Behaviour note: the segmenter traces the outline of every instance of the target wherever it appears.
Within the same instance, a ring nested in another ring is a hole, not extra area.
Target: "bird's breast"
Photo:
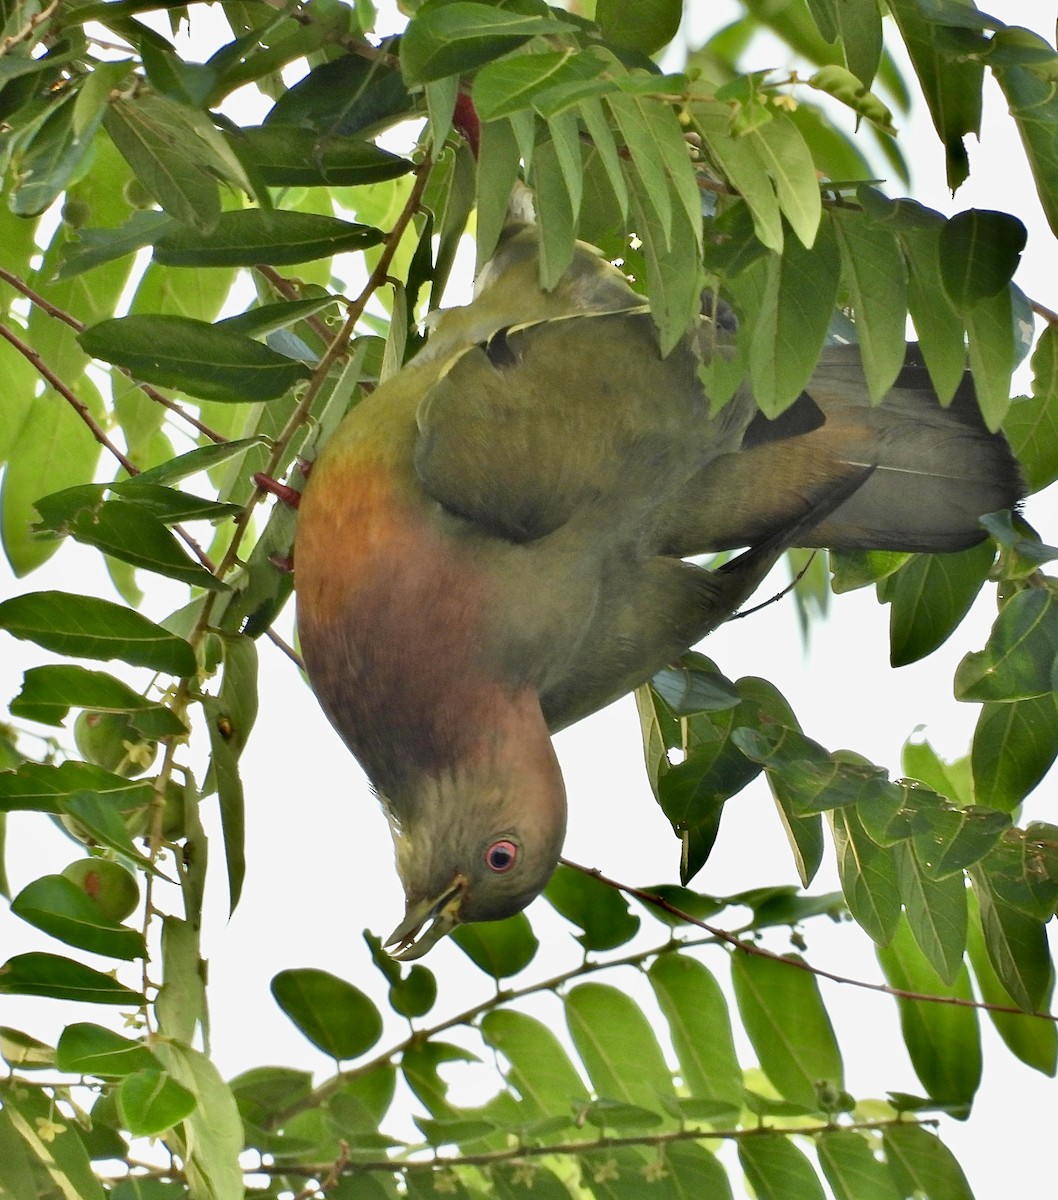
[[[295,557],[299,636],[310,681],[329,717],[380,790],[395,787],[403,773],[440,768],[460,755],[464,740],[497,683],[487,675],[482,655],[483,627],[488,624],[488,581],[468,547],[452,534],[436,505],[416,488],[413,474],[381,456],[349,454],[324,460],[314,470],[299,511]]]

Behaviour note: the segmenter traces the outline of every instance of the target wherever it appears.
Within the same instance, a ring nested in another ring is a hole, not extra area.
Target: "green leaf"
[[[78,337],[87,354],[123,367],[147,382],[178,388],[205,399],[233,402],[270,400],[282,395],[298,381],[312,374],[307,366],[278,353],[253,340],[207,322],[172,315],[138,315],[104,320],[86,330]]]
[[[960,663],[955,676],[955,694],[957,699],[966,701],[1001,702],[1034,698],[1050,692],[1052,671],[1058,652],[1058,600],[1048,588],[1026,588],[1011,596],[1003,605],[993,626],[984,650],[967,654]]]
[[[978,803],[1007,812],[1011,812],[1040,781],[1058,754],[1058,711],[1053,694],[1049,693],[1035,698],[1005,703],[988,703],[982,707],[974,733],[971,757],[975,798]]]
[[[1002,290],[995,296],[980,301],[962,314],[966,324],[968,343],[969,363],[981,412],[989,428],[995,430],[1001,427],[1010,405],[1010,378],[1016,364],[1018,347],[1015,338],[1016,319],[1013,307],[1012,288]]]
[[[659,1097],[674,1095],[672,1078],[651,1025],[644,1013],[629,996],[612,986],[595,983],[581,983],[570,990],[564,1001],[567,1022],[574,1045],[587,1070],[596,1094],[602,1099],[618,1101],[654,1112],[658,1111]]]
[[[127,796],[98,794],[86,791],[61,796],[58,801],[58,811],[71,818],[74,826],[84,838],[100,846],[117,851],[134,860],[141,869],[163,879],[169,878],[154,863],[135,849],[130,831],[143,831],[147,820],[145,808],[154,799],[153,784],[148,781],[144,786],[151,789],[146,802],[130,807],[130,801],[138,801],[140,793],[133,793]]]
[[[766,289],[761,312],[751,335],[749,362],[755,398],[766,416],[775,417],[796,400],[807,384],[816,366],[830,323],[840,279],[840,257],[830,221],[824,221],[819,227],[819,235],[813,250],[806,249],[798,239],[789,243],[781,257],[773,256],[768,260]]]
[[[697,128],[710,151],[732,186],[744,200],[751,214],[757,239],[767,248],[777,253],[782,252],[784,241],[782,217],[777,196],[764,162],[751,139],[735,137],[731,129],[729,107],[721,104],[697,104],[692,110]]]
[[[487,64],[475,76],[473,88],[474,103],[481,121],[489,122],[532,106],[537,97],[561,86],[593,79],[603,70],[605,64],[602,58],[588,52],[578,53],[571,48],[550,53],[512,55]]]
[[[529,1015],[510,1008],[497,1008],[485,1013],[481,1023],[481,1032],[487,1044],[504,1055],[509,1065],[507,1073],[508,1084],[516,1089],[528,1111],[539,1119],[569,1111],[572,1101],[587,1094],[587,1088],[557,1037],[548,1026]]]
[[[0,603],[0,626],[17,638],[32,641],[46,649],[65,655],[100,660],[116,659],[179,676],[193,675],[196,668],[194,653],[189,644],[124,606],[96,598],[55,591],[22,594]]]
[[[36,1183],[43,1182],[48,1195],[68,1200],[106,1200],[106,1195],[92,1166],[75,1122],[69,1120],[58,1110],[53,1096],[38,1088],[25,1088],[18,1079],[0,1083],[0,1099],[3,1105],[3,1127],[14,1132],[33,1163],[44,1172],[44,1180],[31,1179],[33,1197],[39,1196],[42,1190]]]
[[[934,1200],[973,1200],[973,1194],[962,1170],[952,1154],[936,1136],[916,1123],[900,1123],[883,1131],[883,1143],[886,1156],[903,1195],[920,1194]]]
[[[732,958],[732,979],[742,1021],[764,1072],[782,1096],[813,1111],[818,1110],[818,1084],[830,1083],[840,1091],[843,1087],[843,1067],[840,1052],[814,976],[799,964],[803,961],[794,955],[775,958],[740,952]]]
[[[955,215],[942,228],[939,242],[941,281],[951,302],[960,311],[971,308],[979,301],[996,295],[1009,283],[1017,267],[1027,239],[1027,232],[1021,220],[1006,213],[987,210],[970,209]]]
[[[974,865],[988,854],[1010,826],[1010,817],[1005,813],[980,807],[961,809],[941,805],[933,806],[923,804],[915,811],[911,824],[913,844],[917,861],[929,880],[940,880]]]
[[[588,952],[612,949],[624,944],[632,938],[639,929],[640,919],[629,912],[628,904],[619,892],[592,876],[560,864],[552,876],[544,893],[547,900],[560,914],[584,931],[576,939]]]
[[[63,813],[72,798],[86,792],[124,813],[148,806],[153,798],[153,784],[149,781],[130,780],[89,763],[68,761],[57,766],[27,762],[14,771],[0,771],[0,811],[33,811]]]
[[[273,121],[265,125],[240,129],[230,134],[231,146],[246,169],[268,187],[359,186],[381,182],[405,175],[414,169],[413,163],[364,139],[327,132],[323,134],[315,128],[302,128]],[[227,212],[220,217],[221,222],[233,214]],[[282,216],[282,211],[273,211],[272,216]]]
[[[25,672],[21,692],[11,703],[10,712],[14,715],[52,725],[61,725],[72,707],[112,712],[143,711],[157,706],[123,682],[104,672],[91,670],[73,665],[60,664],[31,668]]]
[[[886,945],[891,938],[900,919],[901,903],[897,882],[896,866],[891,852],[875,843],[867,834],[856,809],[851,806],[830,811],[830,818],[842,890],[851,915],[878,945]]]
[[[156,517],[144,507],[120,498],[104,502],[97,507],[81,509],[61,531],[82,543],[99,549],[111,557],[156,574],[208,590],[225,590],[228,586],[191,557],[173,533]]]
[[[28,995],[115,1005],[137,1008],[146,1002],[143,996],[118,982],[110,975],[102,973],[63,957],[37,951],[11,957],[0,969],[0,994]]]
[[[953,1107],[956,1115],[966,1115],[981,1079],[982,1060],[977,1015],[972,1007],[926,1001],[898,995],[902,1033],[915,1071],[930,1097]],[[904,920],[887,948],[878,948],[877,954],[888,983],[903,992],[942,998],[953,997],[968,1001],[972,999],[968,973],[964,966],[951,985],[945,984],[916,943],[908,924]]]
[[[1002,986],[1018,1006],[1027,1012],[1040,1011],[1053,988],[1054,970],[1050,956],[1045,922],[1013,906],[993,887],[986,861],[972,869],[971,876],[979,906],[981,925],[988,957]]]
[[[741,1139],[738,1144],[739,1159],[756,1196],[763,1200],[825,1200],[823,1189],[810,1162],[801,1150],[788,1138],[778,1134],[770,1134],[765,1136]]]
[[[523,970],[533,960],[540,944],[523,912],[502,920],[458,926],[450,937],[479,969],[496,979],[507,978]]]
[[[1038,73],[1025,66],[1012,65],[994,70],[995,76],[1004,92],[1011,115],[1016,122],[1035,178],[1039,197],[1052,232],[1058,234],[1058,145],[1055,138],[1055,131],[1058,124],[1058,100],[1055,96],[1052,81],[1042,72]]]
[[[865,213],[837,208],[833,214],[834,229],[841,254],[843,275],[850,294],[855,315],[858,343],[872,402],[877,403],[888,393],[904,365],[906,350],[907,288],[904,261],[896,237],[885,227],[871,222]]]
[[[351,984],[325,971],[312,968],[283,970],[272,979],[271,991],[280,1007],[307,1039],[324,1052],[339,1061],[355,1058],[369,1050],[378,1040],[382,1032],[381,1018],[376,1007],[367,995]]]
[[[834,1129],[821,1134],[816,1143],[820,1164],[836,1200],[901,1200],[901,1196],[886,1165],[877,1158],[867,1137],[848,1130]]]
[[[1003,422],[1003,430],[1023,470],[1030,492],[1038,491],[1058,477],[1058,327],[1048,325],[1042,333],[1032,356],[1033,384],[1031,397],[1015,397]]]
[[[948,186],[954,192],[965,179],[969,171],[968,159],[963,140],[967,133],[979,134],[981,121],[983,66],[971,58],[958,58],[943,54],[936,35],[936,27],[925,18],[918,0],[894,0],[889,5],[923,90],[933,122],[946,153]]]
[[[534,36],[544,36],[573,31],[575,27],[568,22],[544,15],[525,15],[492,7],[486,4],[455,1],[434,0],[423,5],[409,23],[400,43],[400,60],[403,77],[409,86],[469,71],[524,43]]]
[[[926,227],[901,232],[908,264],[908,303],[919,344],[938,398],[942,404],[949,404],[965,375],[967,362],[964,323],[947,298],[940,282],[940,232],[943,227],[939,214],[935,214],[936,220]]]
[[[712,712],[734,708],[739,702],[739,694],[734,684],[723,675],[712,661],[699,653],[689,652],[681,657],[678,663],[664,668],[652,678],[651,684],[676,716],[685,716],[704,711]]]
[[[595,10],[595,19],[607,41],[612,44],[626,47],[646,55],[653,55],[669,43],[676,34],[682,14],[681,0],[645,0],[632,9],[620,0],[598,0]]]
[[[192,1092],[171,1078],[167,1073],[152,1067],[134,1072],[124,1079],[118,1093],[117,1104],[125,1127],[133,1136],[154,1136],[162,1133],[186,1119],[195,1109],[196,1101]]]
[[[158,1065],[154,1056],[143,1042],[126,1038],[106,1028],[91,1023],[74,1023],[65,1028],[56,1047],[56,1064],[61,1071],[73,1074],[113,1077],[124,1077],[136,1071],[156,1070]]]
[[[291,210],[244,209],[222,213],[209,232],[200,232],[189,226],[170,226],[154,243],[154,259],[163,265],[184,267],[253,266],[263,261],[276,266],[297,264],[349,251],[366,249],[382,242],[382,231],[366,225],[345,221],[329,215]]]
[[[157,1054],[172,1079],[190,1092],[197,1104],[183,1124],[181,1154],[191,1195],[216,1200],[244,1200],[245,1188],[239,1157],[244,1142],[243,1125],[230,1089],[213,1064],[204,1054],[174,1041],[158,1043]]]
[[[777,199],[783,215],[804,247],[810,248],[815,244],[822,213],[822,201],[814,160],[797,126],[784,114],[779,114],[759,125],[746,134],[775,184]]]
[[[11,911],[36,927],[70,945],[96,953],[126,960],[146,957],[146,947],[142,933],[122,925],[105,916],[100,907],[79,887],[63,875],[46,875],[29,883],[11,902]]]
[[[149,92],[141,92],[134,100],[119,98],[109,104],[104,121],[108,134],[145,187],[169,215],[204,232],[212,229],[221,215],[218,180],[251,192],[252,188],[241,165],[204,111]]]
[[[893,667],[903,666],[925,657],[944,643],[966,615],[987,578],[995,556],[993,545],[986,540],[979,545],[956,553],[915,555],[899,570],[886,577],[879,590],[879,598],[890,605],[890,662]]]
[[[727,1002],[718,983],[702,963],[683,953],[660,954],[648,970],[648,978],[668,1025],[684,1086],[691,1097],[713,1099],[732,1105],[736,1110],[741,1107],[743,1091],[742,1076],[733,1041]]]
[[[904,903],[908,924],[917,943],[932,967],[948,986],[952,984],[963,969],[967,924],[966,882],[961,871],[940,879],[932,878],[920,862],[917,845],[903,841],[893,848],[898,874],[900,895]]]
[[[846,106],[858,116],[870,121],[883,132],[892,135],[896,134],[891,111],[861,80],[853,71],[837,64],[827,64],[815,72],[807,81],[810,86],[831,96]],[[852,7],[842,3],[841,9]]]
[[[158,466],[141,472],[134,480],[139,486],[152,485],[169,485],[201,472],[210,471],[253,448],[263,444],[266,439],[260,435],[200,447],[173,458]]]
[[[1044,1074],[1053,1077],[1058,1067],[1058,1029],[1052,1020],[1035,1016],[993,1011],[989,1011],[988,1016],[1007,1046],[1017,1058]],[[968,934],[968,952],[971,965],[982,1000],[987,1004],[1009,1007],[1015,1003],[997,973],[987,949],[980,921],[980,915],[975,897],[971,904],[971,917]]]

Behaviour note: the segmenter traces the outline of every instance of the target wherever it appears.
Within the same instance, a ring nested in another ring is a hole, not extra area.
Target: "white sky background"
[[[262,640],[261,712],[242,765],[246,787],[248,876],[240,909],[226,921],[221,839],[214,833],[204,949],[209,960],[214,1059],[226,1077],[265,1062],[310,1068],[325,1078],[333,1066],[298,1034],[271,999],[268,981],[282,968],[307,965],[330,970],[379,997],[387,1025],[379,1050],[403,1037],[407,1027],[386,1011],[380,981],[361,939],[362,928],[386,936],[404,912],[386,824],[362,776],[290,663]],[[832,599],[831,617],[813,630],[809,654],[804,654],[791,600],[714,632],[702,648],[729,676],[764,675],[784,692],[808,733],[829,748],[853,747],[898,775],[901,745],[919,724],[940,753],[952,759],[966,752],[978,709],[951,699],[952,672],[964,649],[982,645],[996,610],[990,590],[957,635],[957,648],[943,647],[926,661],[892,673],[888,665],[887,610],[865,591]],[[556,738],[571,802],[566,855],[631,884],[676,879],[679,847],[646,784],[635,705],[628,698]],[[982,1016],[986,1075],[969,1123],[943,1122],[942,1135],[960,1159],[979,1200],[1021,1193],[1053,1177],[1053,1133],[1058,1084],[1016,1063]],[[1043,221],[1013,124],[989,79],[982,145],[971,144],[972,175],[953,201],[948,195],[936,139],[924,110],[900,131],[914,173],[910,195],[949,214],[969,207],[1015,209],[1030,225],[1030,240],[1016,279],[1030,297],[1058,309],[1056,242]],[[858,1097],[884,1094],[885,1089],[922,1093],[902,1048],[896,1006],[889,997],[822,983],[845,1057],[848,1089]],[[719,895],[797,879],[766,784],[760,780],[727,805],[718,845],[694,886]],[[33,815],[14,814],[9,823],[8,868],[14,890],[79,856],[76,847]],[[72,545],[27,580],[16,580],[0,562],[0,597],[52,587],[114,595],[93,554]],[[869,940],[862,931],[816,922],[807,927],[808,957],[816,965],[868,981],[882,978]],[[441,999],[425,1025],[487,997],[493,988],[452,943],[444,941],[425,960],[440,979]],[[114,1014],[89,1006],[2,997],[0,1020],[52,1041],[73,1018],[111,1024]],[[540,900],[529,911],[543,946],[524,983],[575,962],[569,927]],[[48,656],[5,635],[0,646],[0,696],[16,694],[23,670]],[[0,960],[21,951],[63,949],[3,910],[0,914]],[[1053,40],[1055,5],[1037,0],[1008,0],[999,7],[1003,21],[1031,27]],[[1052,495],[1032,499],[1026,513],[1049,542],[1058,541],[1058,517]],[[1027,802],[1023,819],[1057,818],[1050,779]],[[162,584],[144,609],[156,619],[181,603],[184,590]],[[486,1098],[478,1074],[458,1069],[449,1073],[467,1104]],[[546,996],[532,1008],[558,1030],[563,1027],[558,1003]],[[713,29],[734,4],[697,5]],[[829,854],[813,891],[838,887]],[[601,977],[643,994],[633,972]],[[644,917],[653,944],[663,940],[662,928]],[[724,979],[723,953],[705,960]],[[742,1063],[753,1063],[752,1050],[741,1045]],[[212,799],[203,807],[214,831]],[[779,575],[759,595],[783,586]]]

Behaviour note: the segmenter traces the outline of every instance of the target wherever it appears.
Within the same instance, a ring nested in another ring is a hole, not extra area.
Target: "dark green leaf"
[[[840,1052],[814,976],[800,965],[802,960],[794,956],[775,958],[749,953],[738,953],[732,958],[732,980],[744,1026],[765,1073],[783,1097],[812,1110],[818,1109],[818,1084],[826,1082],[841,1090],[843,1086],[843,1067]]]
[[[274,121],[266,125],[241,129],[230,136],[232,146],[245,168],[270,187],[326,186],[360,186],[400,177],[413,169],[413,163],[360,138],[331,133],[322,136],[316,129],[302,128]],[[269,255],[268,262],[277,261]]]
[[[69,761],[56,766],[26,762],[15,771],[0,771],[0,811],[18,811],[22,810],[61,813],[70,799],[80,793],[89,792],[122,812],[131,812],[149,805],[153,797],[153,784],[149,781],[131,780],[115,774],[93,764]]]
[[[423,5],[409,24],[401,40],[400,51],[401,69],[406,83],[414,85],[469,71],[537,36],[551,35],[570,31],[574,28],[570,23],[545,15],[551,11],[541,6],[541,15],[525,15],[463,0],[448,2],[434,0]]]
[[[351,984],[323,970],[304,968],[284,970],[275,976],[271,985],[272,994],[284,1012],[310,1041],[325,1053],[340,1061],[354,1058],[370,1049],[382,1034],[382,1021],[377,1009],[367,995]]]
[[[11,957],[0,969],[0,994],[29,995],[139,1008],[145,1001],[143,996],[118,982],[110,975],[101,973],[66,958],[46,953],[32,952]]]
[[[955,215],[945,224],[940,234],[940,262],[942,283],[950,300],[960,311],[970,308],[982,299],[994,296],[1009,283],[1017,267],[1027,239],[1027,232],[1022,222],[1009,214],[987,210],[970,209]]]
[[[739,694],[734,685],[718,669],[712,661],[694,652],[687,652],[676,665],[664,668],[652,678],[651,685],[666,702],[676,716],[687,716],[697,712],[726,710],[735,707],[739,702]]]
[[[916,554],[900,569],[885,579],[880,589],[880,598],[890,605],[890,659],[892,667],[902,666],[926,656],[943,644],[963,619],[985,582],[994,559],[994,549],[988,541],[955,554]]]
[[[21,693],[10,703],[11,714],[53,725],[61,725],[71,707],[117,712],[136,711],[155,707],[149,700],[121,681],[103,672],[90,670],[78,666],[61,664],[30,668],[25,672]]]
[[[66,242],[61,249],[61,264],[55,274],[55,280],[65,280],[102,264],[135,252],[142,247],[153,243],[162,231],[174,224],[174,219],[167,214],[151,210],[141,210],[133,213],[125,224],[114,229],[104,228],[85,228],[78,230],[77,239]]]
[[[1037,491],[1058,477],[1058,328],[1048,325],[1041,335],[1032,357],[1033,385],[1031,397],[1018,397],[1013,400],[1004,421],[1003,430],[1024,471],[1029,491]]]
[[[918,843],[903,841],[892,848],[898,871],[900,895],[904,903],[908,923],[916,941],[932,967],[947,985],[951,985],[960,973],[965,974],[963,959],[966,944],[967,910],[965,879],[961,871],[936,880],[924,869],[918,855]],[[932,839],[918,839],[931,847]]]
[[[216,788],[220,803],[229,893],[229,911],[233,912],[239,901],[245,876],[245,804],[244,791],[238,767],[238,757],[243,738],[249,730],[237,730],[222,698],[204,697],[203,708],[208,725],[211,750],[211,766],[210,783]],[[256,689],[245,698],[256,700]]]
[[[865,832],[856,807],[834,809],[830,814],[831,824],[843,894],[854,919],[879,945],[886,945],[891,938],[899,920],[901,907],[896,868],[891,851],[875,843]]]
[[[257,342],[207,322],[177,316],[145,315],[105,320],[85,330],[78,338],[87,353],[125,368],[146,382],[175,387],[206,399],[235,402],[268,400],[282,395],[299,380],[311,375],[309,368]]]
[[[645,0],[632,8],[621,0],[598,0],[595,10],[595,18],[608,42],[631,49],[646,55],[653,55],[669,43],[675,35],[682,15],[682,0]]]
[[[146,957],[146,947],[142,933],[122,925],[104,915],[100,907],[77,885],[63,875],[46,875],[29,883],[11,902],[11,911],[36,927],[70,945],[99,954],[127,960]]]
[[[169,485],[200,472],[213,470],[224,463],[263,443],[265,438],[261,435],[200,447],[178,456],[154,468],[141,472],[135,479],[136,485]]]
[[[1053,1077],[1058,1066],[1058,1029],[1052,1020],[1039,1017],[990,1010],[988,1016],[1007,1046],[1016,1057],[1038,1071]],[[982,1000],[988,1004],[1007,1007],[1013,1006],[1013,999],[1004,986],[994,967],[987,949],[976,902],[972,902],[968,939],[969,958]]]
[[[222,213],[208,233],[200,232],[188,226],[171,226],[154,243],[154,259],[166,265],[187,267],[250,266],[263,262],[278,266],[302,263],[348,251],[366,249],[382,241],[382,230],[321,214],[289,210],[244,209]]]
[[[143,1042],[128,1039],[106,1028],[91,1023],[76,1023],[66,1027],[59,1040],[56,1051],[57,1066],[62,1071],[73,1074],[119,1077],[124,1077],[136,1071],[157,1070],[157,1060]]]
[[[1001,702],[1034,698],[1050,692],[1052,670],[1058,651],[1058,598],[1047,588],[1026,588],[1012,596],[1004,603],[994,624],[984,650],[967,654],[960,663],[955,676],[955,695],[958,700],[989,702]]]
[[[1003,987],[1019,1007],[1028,1012],[1039,1011],[1053,987],[1054,971],[1049,952],[1045,922],[1013,906],[993,887],[986,860],[970,872],[979,906],[981,924],[988,956]]]
[[[96,598],[55,591],[23,594],[0,603],[0,626],[18,638],[30,640],[47,649],[64,655],[102,660],[115,659],[180,676],[193,675],[196,668],[195,655],[189,644],[125,606]]]
[[[917,0],[894,0],[888,7],[898,27],[923,90],[938,135],[945,148],[948,186],[953,192],[963,182],[969,171],[968,159],[963,140],[967,133],[979,133],[981,120],[983,66],[969,58],[958,59],[944,55],[939,47],[935,27],[927,21]]]
[[[1037,185],[1037,191],[1052,231],[1058,234],[1058,145],[1055,138],[1055,131],[1058,124],[1058,99],[1055,95],[1052,81],[1043,73],[1037,73],[1024,66],[1014,65],[994,71],[1003,90],[1012,116],[1017,123]]]
[[[1008,812],[1013,810],[1042,778],[1058,754],[1058,708],[1053,695],[1049,692],[1035,698],[1005,703],[990,703],[983,705],[975,728],[971,758],[974,782],[974,793],[977,803]]]
[[[498,921],[457,926],[450,937],[479,969],[496,979],[508,978],[524,969],[535,956],[540,944],[523,912]]]
[[[545,891],[545,898],[560,914],[584,931],[576,939],[588,951],[608,950],[624,944],[634,936],[640,925],[639,918],[630,913],[627,902],[618,891],[590,875],[560,864],[556,869]]]

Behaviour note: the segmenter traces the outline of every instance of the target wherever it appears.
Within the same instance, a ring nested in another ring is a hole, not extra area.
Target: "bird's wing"
[[[556,530],[585,505],[634,503],[636,496],[653,500],[659,487],[674,488],[713,453],[732,448],[738,438],[730,434],[733,413],[712,420],[697,374],[697,360],[687,341],[662,359],[649,315],[636,311],[563,317],[504,330],[460,355],[419,404],[415,468],[425,490],[444,506],[495,535],[515,541],[531,541]]]

